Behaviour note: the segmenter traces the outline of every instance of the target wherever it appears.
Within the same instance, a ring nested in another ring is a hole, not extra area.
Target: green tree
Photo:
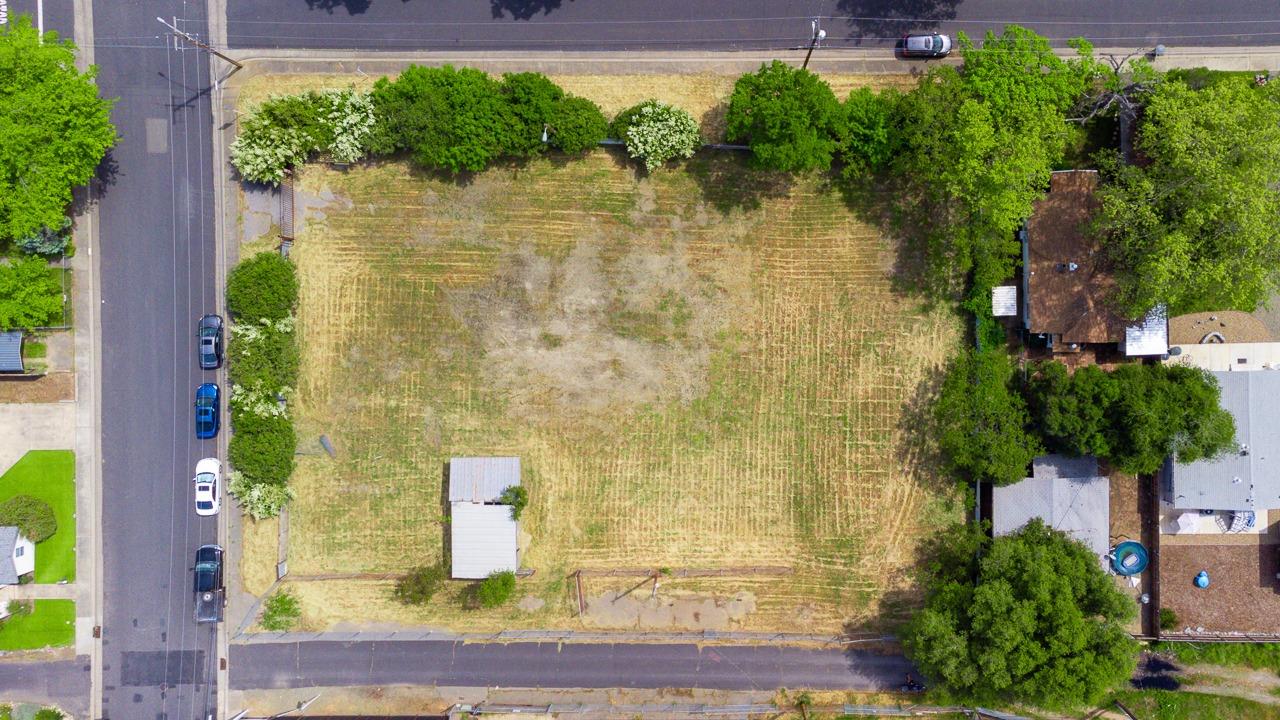
[[[257,481],[249,478],[239,471],[231,471],[228,475],[228,493],[234,497],[246,513],[256,520],[278,516],[283,507],[296,495],[289,486],[270,481]]]
[[[48,326],[61,317],[63,306],[62,287],[44,259],[36,256],[20,256],[0,265],[0,329],[7,330],[18,328],[29,330],[38,327]]]
[[[229,463],[246,478],[253,482],[285,485],[293,472],[295,462],[296,436],[292,422],[287,417],[263,416],[245,412],[238,412],[233,415],[234,432],[228,446]]]
[[[475,596],[480,606],[486,608],[496,608],[508,602],[514,595],[516,586],[514,573],[510,571],[499,571],[491,574],[476,587]]]
[[[552,146],[566,153],[575,154],[587,151],[597,146],[608,134],[608,123],[598,105],[584,98],[574,97],[566,97],[555,104],[547,121],[549,128],[549,141]]]
[[[18,246],[26,253],[48,256],[56,255],[64,253],[71,242],[72,226],[72,218],[64,217],[61,225],[57,228],[43,227],[30,236],[18,240]]]
[[[516,142],[521,128],[503,94],[502,84],[479,70],[446,66],[436,68],[410,66],[393,81],[384,77],[377,82],[372,93],[377,120],[370,142],[372,151],[384,154],[405,150],[411,152],[413,160],[424,167],[455,172],[481,170],[514,147],[524,147],[524,142]]]
[[[287,259],[276,253],[262,252],[242,261],[229,273],[227,281],[227,306],[233,317],[248,323],[283,320],[291,315],[298,299],[299,283],[294,265]]]
[[[95,81],[96,67],[82,74],[75,69],[76,47],[50,31],[41,37],[27,15],[18,15],[7,25],[0,25],[0,228],[0,239],[28,238],[44,228],[61,228],[75,186],[87,183],[107,151],[116,141],[116,132],[109,120],[111,101],[100,99]]]
[[[1147,97],[1136,144],[1144,159],[1142,166],[1128,165],[1113,157],[1102,165],[1104,180],[1098,192],[1103,206],[1095,227],[1106,239],[1105,248],[1118,269],[1117,305],[1134,318],[1163,303],[1171,314],[1228,309],[1253,311],[1280,289],[1280,126],[1274,119],[1280,112],[1280,86],[1273,83],[1258,87],[1238,77],[1193,90],[1177,80],[1160,83]]]
[[[949,367],[934,409],[940,447],[954,470],[969,478],[1004,485],[1023,479],[1032,460],[1042,449],[1037,437],[1028,431],[1030,417],[1023,396],[1013,387],[1014,367],[1008,355],[998,350],[967,351],[956,357]]]
[[[864,87],[853,90],[845,103],[846,129],[846,140],[842,149],[842,156],[845,163],[844,173],[847,179],[866,172],[878,172],[884,169],[893,157],[895,138],[894,125],[900,93],[892,89],[885,90],[878,93],[868,88]]]
[[[1233,416],[1219,405],[1220,391],[1215,378],[1206,371],[1183,365],[1162,365],[1126,364],[1109,373],[1090,365],[1069,375],[1062,364],[1056,362],[1040,364],[1028,382],[1027,393],[1040,432],[1054,449],[1074,454],[1093,454],[1107,459],[1114,467],[1129,473],[1153,473],[1171,456],[1184,463],[1217,456],[1235,446],[1235,426]]]
[[[0,526],[17,526],[24,537],[34,543],[42,542],[52,536],[57,531],[57,521],[53,510],[49,504],[38,498],[27,495],[16,495],[0,504]]]
[[[1063,155],[1069,135],[1065,117],[1097,70],[1087,43],[1076,43],[1083,58],[1066,62],[1058,57],[1045,39],[1024,28],[1009,25],[1000,36],[989,32],[978,48],[961,32],[956,41],[964,60],[963,67],[937,66],[897,102],[898,150],[890,166],[903,200],[898,205],[900,225],[909,232],[925,290],[949,294],[976,266],[982,279],[1011,277],[1020,252],[1013,234],[1047,186],[1052,167]]]
[[[397,580],[393,590],[393,597],[400,602],[407,605],[422,605],[428,603],[438,592],[443,586],[446,576],[445,570],[441,565],[418,566]]]
[[[541,139],[544,128],[548,126],[556,107],[565,97],[564,91],[540,72],[506,73],[501,81],[501,92],[511,110],[514,127],[503,153],[517,157],[531,157],[545,152],[546,146]]]
[[[524,486],[518,485],[506,487],[499,496],[499,503],[510,506],[511,510],[511,519],[518,520],[528,503],[528,495],[527,490]]]
[[[927,676],[967,702],[1020,701],[1051,708],[1073,708],[1097,703],[1107,691],[1127,679],[1134,669],[1137,646],[1123,626],[1135,613],[1134,602],[1119,591],[1088,548],[1036,519],[1014,534],[990,539],[978,528],[960,525],[940,535],[925,552],[934,559],[925,575],[925,607],[907,626],[902,640],[909,656]]]
[[[691,157],[701,144],[700,132],[697,123],[687,111],[651,98],[621,112],[614,120],[610,127],[611,134],[625,142],[629,155],[642,161],[649,172],[674,159]]]
[[[290,317],[280,321],[252,324],[238,324],[233,327],[232,341],[228,346],[228,373],[231,384],[246,387],[262,387],[274,392],[290,389],[296,386],[300,362],[300,354],[294,332],[294,322]]]
[[[751,149],[753,163],[760,167],[789,172],[829,168],[844,135],[846,126],[844,110],[829,86],[814,73],[774,60],[756,72],[739,77],[730,100],[726,121],[728,141],[747,142]]]

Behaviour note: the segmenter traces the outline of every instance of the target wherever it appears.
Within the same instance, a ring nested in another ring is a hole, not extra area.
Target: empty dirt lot
[[[524,565],[537,573],[519,584],[520,605],[493,611],[462,610],[457,584],[426,608],[403,608],[388,600],[389,582],[356,579],[294,582],[310,627],[349,626],[347,620],[474,629],[582,626],[570,573],[577,569],[787,567],[792,574],[665,579],[653,599],[647,586],[633,596],[649,609],[592,616],[598,625],[646,628],[645,617],[695,628],[709,615],[717,628],[833,632],[848,624],[882,627],[919,602],[908,574],[917,540],[961,512],[948,482],[934,473],[920,418],[944,360],[960,346],[960,323],[948,308],[928,308],[891,290],[892,248],[817,178],[791,182],[751,173],[735,158],[702,154],[685,166],[642,176],[618,154],[600,150],[580,160],[541,160],[461,178],[435,177],[392,162],[340,172],[309,165],[298,180],[308,218],[293,249],[303,285],[299,319],[304,361],[296,402],[301,451],[316,454],[319,434],[330,436],[339,454],[301,456],[290,514],[290,575],[395,572],[445,558],[448,513],[442,499],[444,463],[455,455],[518,454],[531,500],[522,520]],[[246,578],[250,591],[263,592],[274,553],[274,532],[246,532]],[[587,601],[636,584],[632,578],[587,577]],[[724,612],[702,612],[709,599]]]

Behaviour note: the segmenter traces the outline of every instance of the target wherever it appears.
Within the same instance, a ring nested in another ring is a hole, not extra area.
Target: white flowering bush
[[[647,170],[651,171],[672,159],[691,157],[701,144],[701,140],[698,124],[687,111],[656,100],[647,100],[621,113],[615,120],[611,129],[616,137],[624,141],[629,155],[643,162]]]
[[[230,400],[233,412],[240,412],[247,413],[261,417],[288,417],[287,404],[279,401],[280,396],[287,397],[292,392],[291,388],[282,388],[275,390],[265,387],[261,382],[249,387],[233,384],[231,388]]]
[[[334,162],[349,163],[362,159],[367,151],[367,144],[376,121],[372,99],[369,94],[348,89],[328,92],[325,95],[330,105],[327,116],[333,134],[328,150]]]
[[[368,93],[347,89],[273,97],[241,121],[240,131],[230,150],[231,160],[244,179],[254,182],[279,184],[289,168],[304,162],[313,151],[328,151],[335,162],[351,163],[364,157],[375,120],[373,103]]]
[[[228,491],[248,514],[256,520],[264,519],[277,516],[286,504],[295,497],[295,492],[288,485],[251,481],[238,471],[230,471],[228,475]]]

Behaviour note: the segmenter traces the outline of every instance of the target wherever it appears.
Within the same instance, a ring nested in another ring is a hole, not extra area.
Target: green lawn
[[[1208,643],[1162,642],[1154,645],[1153,650],[1170,653],[1179,661],[1186,664],[1204,664],[1230,666],[1243,666],[1255,669],[1267,669],[1280,673],[1280,643]]]
[[[74,456],[70,450],[38,450],[29,452],[0,477],[0,502],[23,493],[46,501],[54,510],[58,528],[55,534],[36,546],[35,582],[40,583],[55,583],[61,580],[74,581],[76,568],[75,544],[76,540],[75,509]]]
[[[75,603],[70,600],[36,600],[33,611],[27,615],[11,615],[0,624],[0,650],[27,650],[70,645],[74,640]]]
[[[1190,692],[1158,690],[1132,691],[1116,692],[1115,697],[1136,716],[1145,720],[1237,720],[1247,718],[1251,720],[1280,720],[1280,706],[1266,705],[1239,698]]]

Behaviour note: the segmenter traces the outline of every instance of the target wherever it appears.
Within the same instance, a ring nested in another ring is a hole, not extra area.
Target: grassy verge
[[[23,343],[23,354],[25,359],[41,359],[47,357],[47,348],[45,343],[37,341],[27,341]]]
[[[68,450],[37,450],[29,452],[0,477],[0,502],[20,494],[33,496],[46,502],[53,508],[57,522],[57,531],[50,537],[36,546],[35,582],[40,583],[55,583],[62,580],[75,581],[75,545],[76,537],[74,463],[74,454]]]
[[[1177,642],[1156,643],[1153,649],[1159,652],[1172,654],[1178,661],[1187,664],[1207,664],[1229,666],[1241,666],[1257,669],[1267,669],[1280,673],[1280,643],[1211,643],[1197,644]]]
[[[75,603],[70,600],[35,600],[33,612],[23,615],[13,615],[5,619],[0,626],[0,650],[6,651],[38,649],[48,647],[60,647],[70,645],[74,640]]]
[[[1268,705],[1239,698],[1196,693],[1159,690],[1123,691],[1113,696],[1138,717],[1148,720],[1235,720],[1246,718],[1253,720],[1280,720],[1280,706]]]

